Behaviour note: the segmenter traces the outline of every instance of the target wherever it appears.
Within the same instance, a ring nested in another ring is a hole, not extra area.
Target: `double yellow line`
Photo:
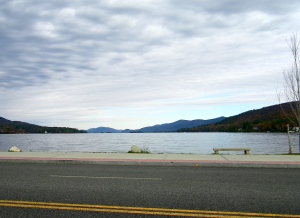
[[[14,207],[23,208],[46,209],[59,210],[82,211],[92,212],[113,213],[131,214],[150,215],[170,216],[189,217],[283,217],[300,218],[300,215],[274,214],[247,213],[239,212],[226,212],[216,211],[194,210],[168,209],[162,208],[150,208],[136,207],[114,206],[97,205],[77,204],[54,203],[46,202],[38,202],[20,201],[4,200],[0,200],[0,207]]]

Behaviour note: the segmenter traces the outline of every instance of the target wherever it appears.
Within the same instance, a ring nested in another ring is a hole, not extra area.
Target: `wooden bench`
[[[213,149],[215,153],[215,154],[219,154],[219,151],[244,151],[244,154],[248,155],[249,153],[250,155],[250,150],[252,149],[246,148],[213,148]]]

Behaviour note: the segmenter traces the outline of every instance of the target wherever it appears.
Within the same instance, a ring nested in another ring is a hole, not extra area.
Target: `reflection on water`
[[[77,152],[128,152],[133,144],[142,148],[147,147],[153,153],[181,153],[204,154],[212,154],[214,147],[246,147],[251,149],[251,154],[277,154],[288,153],[288,141],[287,134],[281,133],[115,133],[107,134],[102,134],[9,134],[11,135],[0,134],[0,151],[7,151],[11,146],[18,146],[21,150],[26,151],[68,152],[72,151]],[[294,152],[299,152],[298,141],[298,133],[292,133],[291,138]]]

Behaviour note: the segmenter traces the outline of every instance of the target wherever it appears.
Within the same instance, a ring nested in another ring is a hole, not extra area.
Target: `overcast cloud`
[[[122,1],[84,0],[53,0],[49,1],[29,0],[0,0],[0,116],[13,120],[19,120],[46,126],[65,126],[83,129],[101,126],[107,126],[120,129],[127,128],[133,129],[156,124],[171,122],[181,119],[207,119],[223,116],[230,116],[249,110],[278,103],[276,97],[276,89],[282,87],[282,70],[290,64],[292,59],[286,40],[300,29],[300,2],[296,0],[168,0],[132,0]]]

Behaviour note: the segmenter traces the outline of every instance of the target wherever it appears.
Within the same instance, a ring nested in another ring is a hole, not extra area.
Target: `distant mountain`
[[[200,119],[194,120],[188,121],[190,120],[179,120],[175,122],[151,126],[142,128],[136,131],[141,132],[147,133],[156,132],[175,132],[180,129],[185,128],[190,128],[207,124],[211,124],[214,123],[219,122],[225,119],[225,117],[220,117],[218,118],[206,120]]]
[[[119,130],[108,127],[99,127],[95,128],[91,128],[86,131],[89,133],[129,133],[130,131],[129,129],[125,130]]]
[[[266,131],[275,132],[283,132],[287,131],[287,124],[290,124],[291,128],[294,127],[292,122],[288,119],[282,110],[283,109],[291,118],[295,120],[295,117],[291,110],[289,103],[282,103],[284,104],[279,104],[261,108],[262,109],[252,110],[233,116],[227,118],[217,123],[190,128],[183,128],[178,131],[181,132],[268,132]]]
[[[127,133],[132,132],[143,133],[164,132],[175,132],[179,129],[184,128],[190,128],[207,124],[215,123],[221,121],[225,119],[225,117],[221,117],[213,119],[205,120],[200,119],[188,121],[189,120],[179,120],[175,122],[145,127],[140,129],[132,130],[128,129],[124,130],[118,130],[111,128],[107,127],[103,127],[93,128],[87,130],[88,133]]]
[[[26,133],[46,133],[44,132],[51,133],[85,133],[85,131],[76,129],[75,128],[61,127],[50,127],[40,126],[19,121],[11,121],[2,117],[0,117],[0,134],[7,134]]]

